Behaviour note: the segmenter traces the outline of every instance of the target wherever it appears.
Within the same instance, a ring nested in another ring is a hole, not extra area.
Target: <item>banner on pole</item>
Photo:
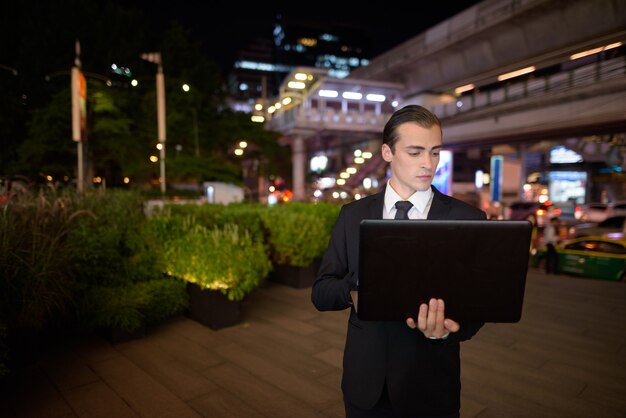
[[[78,67],[73,67],[71,74],[72,113],[72,139],[77,142],[81,142],[85,139],[86,133],[87,118],[86,109],[86,92],[87,88],[86,83],[86,79]]]

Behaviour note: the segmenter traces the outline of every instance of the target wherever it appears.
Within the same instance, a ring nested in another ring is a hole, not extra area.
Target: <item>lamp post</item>
[[[157,106],[158,143],[160,144],[160,182],[162,195],[165,195],[166,191],[165,157],[166,130],[165,109],[165,94],[164,77],[160,52],[154,52],[150,53],[145,53],[141,55],[141,58],[147,61],[157,64],[156,84]]]

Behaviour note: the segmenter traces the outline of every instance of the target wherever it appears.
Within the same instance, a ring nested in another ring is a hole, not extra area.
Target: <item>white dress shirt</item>
[[[408,212],[409,219],[427,219],[434,193],[430,187],[427,191],[417,191],[406,200],[410,201],[413,205]],[[393,188],[390,182],[388,181],[384,197],[383,219],[394,219],[396,211],[395,203],[400,200],[404,200]]]

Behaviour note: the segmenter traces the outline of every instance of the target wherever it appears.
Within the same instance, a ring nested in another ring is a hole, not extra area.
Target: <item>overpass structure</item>
[[[605,176],[595,173],[596,190],[589,181],[585,186],[588,197],[616,198],[626,195],[626,187],[621,172],[626,139],[626,2],[619,0],[485,0],[373,59],[369,66],[357,69],[347,78],[341,80],[329,78],[319,69],[298,68],[281,85],[280,97],[272,99],[277,105],[267,114],[268,127],[283,133],[282,141],[292,147],[294,198],[306,201],[319,186],[307,181],[307,174],[316,174],[308,164],[314,156],[323,158],[326,166],[319,169],[343,188],[365,193],[384,177],[384,164],[378,157],[382,128],[394,109],[409,104],[421,104],[440,116],[444,130],[444,145],[465,161],[498,154],[517,165],[516,194],[522,194],[530,172],[547,163],[547,151],[555,145],[564,145],[580,154],[586,165],[571,168],[589,172],[592,162],[603,167]],[[530,161],[537,152],[544,157],[541,163]]]

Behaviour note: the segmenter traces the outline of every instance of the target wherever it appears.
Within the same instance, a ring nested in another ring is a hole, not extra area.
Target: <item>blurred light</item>
[[[282,106],[283,105],[279,102],[277,102],[274,104],[274,108],[277,110],[281,108]]]
[[[384,95],[378,94],[368,94],[367,93],[366,98],[368,101],[379,102],[384,102],[386,98]]]
[[[340,185],[345,185],[346,181],[345,179],[341,178],[336,180],[336,184],[342,186]]]
[[[163,144],[161,143],[157,143],[156,145],[156,149],[159,150],[161,150],[163,148]]]
[[[64,176],[63,179],[64,181],[68,181],[69,179],[69,177],[68,176]]]
[[[234,150],[234,154],[238,156],[244,155],[242,154],[244,153],[243,149],[238,148]]]
[[[333,198],[337,199],[338,197],[339,199],[339,193],[335,191],[335,192],[332,193]]]
[[[475,187],[478,189],[482,188],[484,184],[484,174],[482,170],[476,170],[475,175]]]
[[[356,157],[360,157],[362,155],[362,151],[359,149],[355,149],[353,155]]]
[[[605,46],[592,49],[577,53],[570,56],[570,60],[573,60],[578,59],[583,57],[601,52],[607,50],[619,47],[622,45],[622,42],[617,42],[615,43],[609,44]]]
[[[294,76],[295,79],[301,81],[306,81],[307,79],[308,78],[306,73],[296,73]]]
[[[107,80],[106,83],[107,86],[110,87],[112,86],[112,84],[111,80]]]
[[[267,111],[269,111],[267,112],[271,114],[273,113],[277,110],[276,109],[274,106],[269,106],[271,107],[268,107]]]
[[[351,175],[356,173],[357,171],[357,169],[353,167],[350,167],[346,169],[346,172]]]
[[[131,85],[134,87],[138,86],[138,80],[134,79],[131,81]]]
[[[364,188],[366,189],[370,189],[372,186],[372,182],[371,178],[367,177],[365,178],[364,178],[362,183]]]
[[[100,183],[102,182],[102,178],[98,176],[93,178],[93,183]]]
[[[548,200],[548,196],[546,195],[540,195],[538,199],[538,200],[540,203],[544,203]],[[539,212],[538,210],[537,212]]]
[[[123,182],[126,184],[130,183],[130,181],[129,177],[124,177]]]
[[[363,152],[362,155],[363,158],[368,159],[372,157],[372,153],[367,151],[365,152]]]
[[[343,92],[342,95],[342,97],[346,99],[359,100],[362,98],[362,94],[357,92]]]
[[[149,158],[150,161],[154,163],[158,161],[158,157],[153,155],[152,154]]]
[[[286,97],[282,100],[282,104],[285,105],[287,105],[291,103],[292,101],[291,97]]]
[[[455,91],[455,94],[459,95],[463,93],[474,89],[475,87],[475,85],[471,83],[455,88],[454,93]]]
[[[53,179],[53,177],[49,175],[46,176],[47,181],[51,182]]]
[[[240,141],[239,143],[239,147],[243,149],[245,149],[247,146],[248,145],[246,141]]]
[[[189,92],[190,88],[191,87],[187,84],[183,84],[182,86],[182,90],[186,92]]]
[[[310,161],[310,167],[311,171],[321,171],[325,170],[328,164],[328,157],[325,155],[319,155],[312,157]]]
[[[263,109],[263,105],[259,103],[257,103],[254,108],[256,109],[254,110],[261,111]]]
[[[532,187],[530,184],[527,183],[523,185],[523,190],[526,191],[530,191]]]
[[[359,193],[358,193],[354,195],[355,200],[360,200],[361,196]]]
[[[355,163],[358,164],[363,164],[365,161],[365,159],[361,157],[356,157],[354,160]]]
[[[251,118],[252,122],[254,122],[261,123],[265,121],[265,118],[263,116],[257,115],[253,115]]]
[[[276,187],[272,185],[272,186],[269,187],[269,191],[272,192],[273,192],[277,189],[274,188]]]
[[[118,68],[116,64],[114,62],[111,66],[112,71],[113,70],[116,70]]]
[[[486,185],[490,184],[490,174],[488,173],[484,173],[483,178],[483,184]]]
[[[457,108],[461,108],[463,106],[463,102],[459,100],[459,101],[456,102],[456,106]]]
[[[338,92],[334,90],[320,90],[317,94],[321,97],[336,98],[338,96]]]
[[[347,192],[343,191],[340,192],[340,196],[342,199],[346,199],[348,195]]]
[[[344,179],[348,179],[350,176],[351,175],[346,172],[341,172],[340,175],[340,177]]]
[[[322,191],[320,190],[315,190],[313,194],[315,196],[313,197],[320,198],[318,197],[322,196]]]
[[[291,81],[286,85],[290,88],[297,89],[304,89],[306,86],[304,82],[298,81]]]
[[[396,100],[394,100],[393,102],[392,100],[392,105],[394,108],[398,106],[399,104],[400,103]]]
[[[509,79],[535,71],[535,67],[534,66],[530,66],[524,68],[507,73],[499,75],[497,78],[498,81],[503,81]]]

